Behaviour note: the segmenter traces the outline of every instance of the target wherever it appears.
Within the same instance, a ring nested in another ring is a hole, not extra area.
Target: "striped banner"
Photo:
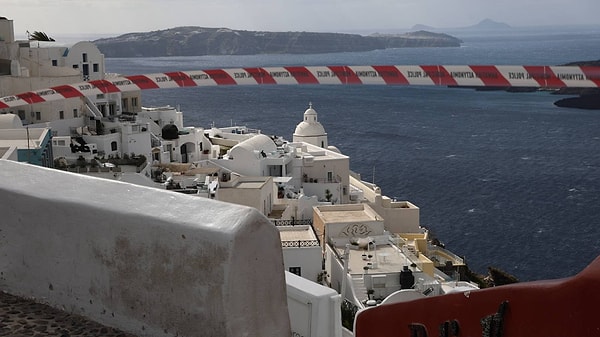
[[[582,88],[600,88],[600,67],[582,66],[520,66],[506,65],[502,66],[488,65],[390,65],[368,66],[343,66],[299,66],[215,69],[191,71],[181,71],[152,74],[125,76],[53,87],[0,98],[0,109],[77,97],[119,92],[124,92],[151,89],[230,85],[412,85],[459,86],[478,87],[524,87],[555,88],[571,87]]]

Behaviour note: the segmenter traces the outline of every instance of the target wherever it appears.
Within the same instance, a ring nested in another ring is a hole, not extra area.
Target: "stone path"
[[[45,336],[72,337],[94,336],[119,337],[135,337],[135,336],[113,328],[107,327],[75,314],[69,314],[60,310],[26,299],[10,295],[0,291],[0,336],[23,337],[40,337]]]

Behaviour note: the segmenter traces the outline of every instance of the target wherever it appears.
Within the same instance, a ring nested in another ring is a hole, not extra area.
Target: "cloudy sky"
[[[487,18],[517,27],[547,25],[599,24],[600,0],[379,0],[130,0],[2,0],[0,15],[13,20],[17,37],[24,37],[26,31],[44,31],[50,36],[73,34],[81,36],[100,34],[116,35],[121,33],[157,30],[187,25],[210,27],[225,27],[234,29],[275,31],[360,32],[370,33],[383,30],[408,29],[418,23],[441,28],[470,26]]]

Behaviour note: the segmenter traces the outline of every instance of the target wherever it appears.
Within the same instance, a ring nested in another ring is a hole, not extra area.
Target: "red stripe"
[[[596,85],[600,87],[600,67],[588,66],[581,66],[580,68],[585,75],[587,80],[589,80],[596,84]]]
[[[528,72],[529,76],[538,82],[539,86],[542,87],[557,88],[566,87],[566,84],[562,80],[558,79],[549,66],[524,66],[524,69]]]
[[[434,84],[438,85],[455,86],[459,84],[456,81],[449,73],[444,67],[435,65],[426,65],[424,66],[420,66],[424,71],[427,76],[431,78]]]
[[[0,102],[0,109],[6,108],[10,108],[8,107],[10,106],[2,102]]]
[[[221,69],[214,69],[210,70],[205,70],[204,72],[219,85],[236,85],[237,83],[228,73]]]
[[[475,76],[483,82],[485,86],[500,87],[510,87],[511,83],[505,78],[495,66],[488,66],[482,65],[484,66],[469,66],[475,74]]]
[[[15,95],[16,96],[27,102],[28,104],[32,104],[46,102],[42,97],[33,92],[28,92],[24,93]]]
[[[126,76],[125,78],[129,79],[130,81],[141,89],[143,90],[148,89],[156,89],[160,87],[156,84],[156,83],[146,76],[142,75],[136,75],[132,76]]]
[[[319,84],[319,82],[317,78],[305,67],[284,67],[294,78],[298,83],[299,84]]]
[[[79,91],[77,90],[73,87],[69,85],[63,85],[54,87],[51,88],[59,94],[66,98],[82,97],[84,95]]]
[[[168,76],[174,81],[181,87],[190,87],[197,86],[197,84],[186,74],[182,72],[169,72],[164,74]]]
[[[398,84],[405,85],[409,84],[408,80],[405,77],[396,67],[392,66],[372,66],[378,73],[382,77],[386,84]]]
[[[88,82],[93,85],[97,88],[104,93],[111,93],[120,92],[121,90],[116,86],[110,82],[106,80],[96,80],[92,81]]]
[[[343,84],[362,84],[362,82],[358,76],[357,76],[353,70],[346,66],[329,66],[328,68],[338,77]]]
[[[251,74],[258,84],[277,84],[277,83],[271,75],[266,71],[262,68],[244,68],[245,71]]]

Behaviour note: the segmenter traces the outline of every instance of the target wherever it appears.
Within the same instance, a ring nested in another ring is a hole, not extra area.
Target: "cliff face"
[[[99,39],[93,42],[106,57],[148,57],[171,56],[229,55],[276,54],[304,54],[365,51],[389,48],[412,47],[459,47],[462,41],[449,35],[425,32],[423,31],[398,35],[379,35],[365,36],[353,34],[298,32],[269,32],[241,31],[222,28],[181,27],[159,31],[140,33],[131,33],[112,38]]]

